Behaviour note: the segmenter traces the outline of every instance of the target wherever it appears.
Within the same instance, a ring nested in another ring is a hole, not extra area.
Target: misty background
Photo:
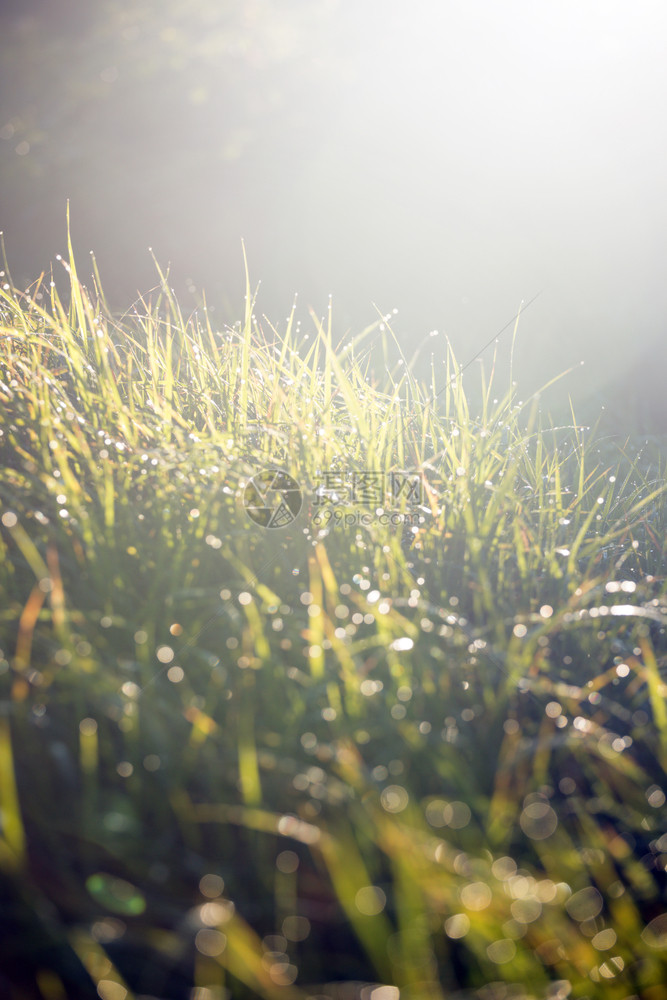
[[[659,0],[552,2],[470,0],[116,0],[4,0],[0,6],[0,219],[13,278],[22,287],[36,278],[66,247],[65,205],[70,200],[73,241],[82,273],[94,249],[108,299],[121,311],[157,281],[150,246],[188,309],[201,304],[202,288],[219,324],[239,318],[243,305],[243,238],[254,284],[261,279],[257,312],[282,325],[297,291],[304,328],[310,305],[322,316],[332,295],[335,334],[355,333],[392,309],[392,326],[408,358],[420,344],[423,373],[432,352],[441,365],[447,335],[464,364],[536,294],[520,323],[514,372],[524,396],[568,367],[577,369],[544,397],[549,406],[563,407],[569,393],[584,414],[605,404],[616,420],[654,431],[667,429],[663,384],[667,363],[667,194],[667,8]],[[506,387],[510,330],[499,343],[499,389]]]

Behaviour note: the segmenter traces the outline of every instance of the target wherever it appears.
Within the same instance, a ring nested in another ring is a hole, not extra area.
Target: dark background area
[[[667,12],[658,2],[529,4],[526,0],[505,3],[320,0],[184,0],[5,2],[0,7],[0,172],[2,195],[0,218],[14,280],[25,286],[66,249],[65,205],[70,199],[73,242],[84,273],[89,249],[96,253],[108,298],[122,311],[157,280],[150,246],[187,306],[200,304],[202,288],[221,323],[239,317],[243,292],[242,238],[246,245],[253,283],[261,279],[258,310],[280,325],[297,290],[304,320],[309,305],[322,315],[332,293],[336,332],[359,331],[383,312],[398,310],[391,323],[408,357],[422,343],[422,357],[442,359],[447,335],[464,363],[514,315],[521,302],[541,293],[522,319],[514,371],[525,394],[571,366],[577,369],[545,398],[558,409],[571,392],[581,413],[594,413],[602,396],[621,430],[627,421],[656,431],[666,419],[662,393],[665,354],[667,208],[664,189],[667,143],[661,124],[667,113]],[[509,336],[504,333],[498,371],[501,388],[507,384]]]

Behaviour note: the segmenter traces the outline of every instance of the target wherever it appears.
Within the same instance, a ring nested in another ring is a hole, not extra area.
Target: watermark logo
[[[388,472],[356,471],[326,471],[319,474],[309,497],[313,525],[325,528],[337,526],[365,526],[376,523],[406,526],[419,523],[419,507],[423,502],[423,482],[419,475],[394,471]],[[292,523],[299,514],[303,504],[303,492],[298,483],[285,471],[274,469],[266,469],[253,476],[246,485],[243,494],[243,504],[248,515],[255,523],[266,528],[282,528]]]
[[[367,527],[371,525],[388,525],[405,527],[420,526],[420,512],[415,510],[404,512],[390,511],[380,508],[374,511],[367,511],[342,507],[328,507],[320,510],[313,515],[313,524],[319,528],[326,529],[340,527]]]
[[[297,482],[288,474],[281,470],[267,469],[252,477],[246,485],[243,494],[243,505],[249,517],[257,524],[267,529],[282,528],[292,523],[301,511],[303,500],[302,492]]]
[[[395,471],[328,471],[321,473],[316,485],[314,505],[319,506],[351,507],[376,509],[391,507],[402,501],[407,505],[417,505],[422,503],[423,485],[421,477],[415,474]]]

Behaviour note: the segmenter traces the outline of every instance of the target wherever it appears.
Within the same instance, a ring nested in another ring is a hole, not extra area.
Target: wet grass
[[[166,278],[122,318],[110,314],[100,288],[83,288],[70,250],[67,295],[46,278],[25,293],[7,285],[1,294],[0,617],[1,986],[8,998],[353,998],[658,998],[667,997],[666,830],[667,715],[664,475],[659,454],[644,461],[629,444],[599,443],[575,424],[553,428],[534,404],[484,383],[480,410],[471,413],[452,351],[435,361],[430,385],[420,383],[398,362],[379,385],[368,376],[372,350],[401,359],[387,320],[339,343],[330,318],[301,327],[294,313],[281,329],[258,317],[249,282],[242,322],[216,330],[205,309],[183,316]],[[274,467],[291,474],[303,493],[302,512],[282,528],[261,527],[243,509],[251,476]],[[365,507],[350,498],[351,485],[364,489]]]

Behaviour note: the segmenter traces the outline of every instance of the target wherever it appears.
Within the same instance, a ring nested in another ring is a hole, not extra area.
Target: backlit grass
[[[11,998],[359,997],[385,1000],[451,997],[667,998],[665,767],[667,760],[664,485],[661,467],[600,443],[576,424],[553,428],[534,402],[523,404],[492,379],[472,413],[452,350],[434,360],[431,384],[418,383],[402,365],[387,322],[341,341],[332,319],[274,326],[258,316],[249,281],[242,322],[219,330],[204,310],[184,316],[161,273],[159,287],[120,318],[110,313],[100,288],[83,288],[70,250],[66,297],[46,278],[25,293],[8,286],[1,294],[0,439],[1,568],[0,877],[3,887],[0,983]],[[289,472],[304,492],[300,516],[279,530],[255,525],[242,506],[246,482],[271,467]],[[370,471],[397,494],[364,509],[344,499],[353,475]],[[369,364],[384,342],[388,374],[381,385],[369,376]]]

